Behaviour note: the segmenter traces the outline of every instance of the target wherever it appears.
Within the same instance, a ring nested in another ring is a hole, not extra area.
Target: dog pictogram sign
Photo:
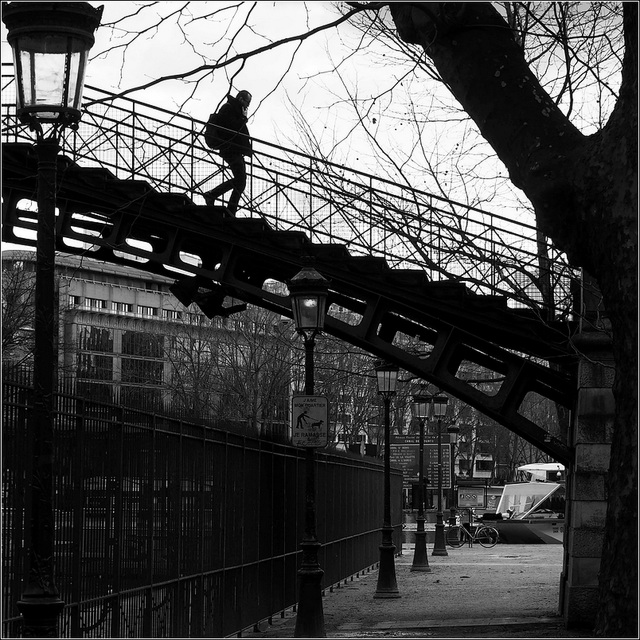
[[[328,442],[328,401],[326,397],[320,396],[305,396],[292,396],[292,441],[294,446],[309,448],[318,448],[325,447]]]

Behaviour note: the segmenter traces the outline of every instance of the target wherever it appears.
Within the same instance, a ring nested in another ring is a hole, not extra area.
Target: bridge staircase
[[[202,205],[200,194],[224,169],[198,141],[200,123],[192,120],[181,129],[190,135],[167,135],[164,144],[159,134],[165,124],[154,126],[152,143],[148,124],[131,127],[138,139],[146,137],[145,147],[130,152],[138,166],[124,169],[114,160],[94,156],[100,137],[109,137],[113,158],[127,151],[127,137],[115,130],[124,120],[111,114],[118,100],[96,89],[82,120],[91,122],[87,129],[69,135],[57,160],[56,251],[87,256],[176,279],[175,293],[188,305],[196,289],[216,300],[237,299],[292,317],[286,284],[304,265],[311,264],[331,282],[326,332],[388,360],[471,405],[566,465],[572,462],[572,452],[562,434],[553,433],[520,412],[525,398],[531,393],[571,409],[575,401],[575,361],[570,344],[576,321],[571,309],[539,303],[523,304],[524,285],[508,292],[504,286],[515,279],[489,277],[480,269],[474,277],[442,268],[453,256],[465,254],[466,246],[443,242],[448,224],[445,218],[434,224],[433,205],[428,206],[431,227],[394,235],[388,219],[409,230],[395,194],[380,195],[369,184],[366,207],[372,218],[356,227],[347,221],[363,209],[363,191],[355,197],[353,186],[337,195],[334,182],[326,178],[329,193],[321,206],[312,204],[322,192],[317,183],[309,188],[316,173],[330,173],[317,159],[299,156],[282,161],[291,171],[285,176],[272,145],[256,156],[248,181],[264,185],[260,191],[251,187],[237,217],[230,216],[225,208]],[[36,235],[37,154],[32,141],[8,109],[3,89],[3,242],[35,247]],[[296,221],[283,216],[304,184],[310,213]],[[559,260],[549,281],[573,291],[577,275]],[[482,258],[492,264],[492,274],[505,272],[507,264],[517,272],[526,266],[509,256],[501,266],[498,253],[482,252]],[[466,364],[501,382],[490,392],[465,376]],[[185,171],[185,156],[169,161],[179,145],[199,150],[199,157],[188,159],[192,170]],[[331,205],[347,223],[340,235],[329,227],[335,220],[324,208]],[[173,169],[160,177],[148,170],[159,157]],[[413,253],[407,250],[422,235],[438,239]],[[508,231],[483,223],[494,238]],[[175,175],[185,172],[184,184],[177,184]],[[206,165],[199,180],[195,166]],[[534,278],[543,278],[536,262]],[[372,237],[382,227],[384,239]],[[420,210],[413,221],[422,226]],[[421,194],[411,193],[409,199],[415,202]],[[483,233],[464,231],[478,239]],[[399,245],[397,236],[408,242]]]

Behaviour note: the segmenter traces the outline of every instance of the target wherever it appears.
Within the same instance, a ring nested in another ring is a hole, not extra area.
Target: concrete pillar
[[[584,332],[575,341],[575,346],[583,355],[578,366],[578,402],[572,424],[569,444],[575,448],[575,463],[571,473],[567,474],[567,511],[566,518],[569,525],[565,533],[565,560],[560,593],[560,610],[568,628],[583,627],[593,627],[598,601],[598,576],[602,551],[607,503],[606,483],[609,467],[611,443],[615,408],[612,387],[615,370],[610,339],[606,334],[597,332]]]

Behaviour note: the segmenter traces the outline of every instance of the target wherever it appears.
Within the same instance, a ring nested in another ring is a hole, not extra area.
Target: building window
[[[113,359],[109,356],[82,353],[77,355],[77,368],[78,366],[77,377],[80,378],[94,380],[112,380],[113,376]]]
[[[493,460],[476,460],[476,470],[484,472],[492,472],[494,467]]]
[[[137,305],[137,315],[144,317],[158,317],[158,309],[154,307],[145,306]]]
[[[181,320],[182,316],[182,312],[177,310],[169,309],[163,309],[163,319],[171,321],[177,321]]]
[[[84,300],[84,308],[95,310],[107,310],[107,301],[102,299],[90,298],[86,297]]]
[[[82,302],[82,300],[80,296],[74,295],[69,295],[69,305],[72,306],[80,306]]]
[[[125,382],[144,385],[158,385],[162,383],[163,375],[163,362],[145,360],[134,358],[122,358],[122,382]]]
[[[133,304],[129,303],[119,302],[111,302],[111,310],[116,313],[123,314],[129,314],[133,313]]]
[[[77,334],[77,346],[80,351],[95,351],[107,353],[113,353],[113,337],[111,330],[107,329],[89,326],[79,326]]]
[[[163,336],[152,334],[130,331],[124,331],[122,337],[122,354],[127,355],[138,356],[148,358],[161,358],[164,356],[163,349]]]

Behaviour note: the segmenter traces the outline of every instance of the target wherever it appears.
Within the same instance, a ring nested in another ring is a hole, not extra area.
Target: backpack
[[[205,142],[211,149],[219,149],[224,142],[221,136],[218,128],[219,124],[219,117],[218,113],[212,113],[209,117],[206,125],[204,134]]]

